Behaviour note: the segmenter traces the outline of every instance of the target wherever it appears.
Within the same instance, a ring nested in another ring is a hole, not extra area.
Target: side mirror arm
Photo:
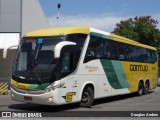
[[[65,46],[70,45],[76,45],[76,43],[68,41],[63,41],[65,42],[61,42],[56,45],[54,51],[54,58],[59,58],[60,56],[61,49]]]

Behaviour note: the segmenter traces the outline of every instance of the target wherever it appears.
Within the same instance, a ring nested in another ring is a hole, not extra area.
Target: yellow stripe
[[[7,85],[9,84],[7,83],[2,83],[1,87],[0,85],[0,89],[1,89]]]
[[[0,95],[7,95],[8,93],[8,82],[1,82],[0,85]]]
[[[7,95],[8,94],[8,90],[7,89],[4,91],[0,92],[0,95]]]
[[[27,89],[30,85],[31,84],[19,83],[17,82],[12,79],[11,82],[12,85],[18,88],[23,89]]]
[[[4,84],[1,82],[0,85],[0,87]]]
[[[129,39],[124,37],[120,36],[110,33],[110,36],[113,37],[114,40],[117,41],[122,42],[128,44],[134,45],[146,48],[154,50],[156,50],[156,48],[146,45],[140,43]]]
[[[90,30],[90,29],[89,27],[75,26],[73,27],[63,27],[51,28],[38,30],[30,32],[25,35],[25,37],[37,37],[41,36],[39,37],[46,36],[57,36],[61,35],[74,34],[76,33],[89,34]]]
[[[4,91],[4,90],[8,89],[8,85],[6,86],[2,89],[0,89],[0,92]]]

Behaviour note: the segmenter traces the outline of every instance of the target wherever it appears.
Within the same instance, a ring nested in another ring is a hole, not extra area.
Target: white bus
[[[90,107],[95,99],[110,96],[131,93],[136,92],[140,95],[147,93],[149,89],[157,88],[157,73],[158,69],[157,54],[156,48],[145,45],[139,43],[113,34],[88,27],[60,27],[58,28],[52,28],[30,32],[23,37],[20,43],[15,57],[11,82],[11,96],[13,100],[48,105],[58,105],[79,102],[81,106]]]

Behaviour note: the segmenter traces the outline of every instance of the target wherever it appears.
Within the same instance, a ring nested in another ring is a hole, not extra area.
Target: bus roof
[[[156,50],[156,48],[151,46],[146,45],[133,40],[131,40],[127,38],[113,34],[111,32],[110,36],[113,37],[114,40],[125,43],[132,45],[136,45],[137,46],[151,49]]]
[[[30,32],[23,36],[26,37],[38,37],[53,36],[65,35],[70,34],[80,33],[83,34],[88,34],[93,31],[94,32],[98,33],[103,35],[112,37],[113,40],[129,44],[143,47],[155,50],[157,49],[154,47],[153,47],[146,45],[140,43],[129,39],[124,37],[120,36],[110,33],[96,29],[85,26],[68,26],[66,27],[61,27],[49,28],[45,29],[37,30]]]
[[[154,47],[139,43],[139,42],[126,38],[118,35],[116,35],[112,33],[110,33],[103,31],[97,29],[91,28],[91,32],[93,32],[97,34],[101,34],[102,36],[99,37],[105,37],[105,38],[109,37],[109,39],[113,39],[112,40],[124,43],[137,46],[146,48],[154,50],[156,50],[156,48]]]
[[[89,27],[81,26],[75,26],[71,27],[63,27],[49,28],[45,29],[37,30],[27,33],[24,37],[36,37],[51,36],[56,36],[69,34],[80,33],[85,34],[89,34],[90,30],[90,29]]]

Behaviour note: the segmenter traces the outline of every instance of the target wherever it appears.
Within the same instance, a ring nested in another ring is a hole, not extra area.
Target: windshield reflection
[[[52,36],[39,38],[35,37],[34,38],[24,37],[19,46],[16,55],[13,66],[12,79],[17,81],[15,82],[17,82],[29,84],[53,83],[54,81],[59,80],[72,72],[76,70],[81,53],[82,50],[87,36],[86,34],[68,34],[70,35],[60,36]],[[63,47],[59,58],[54,59],[54,52],[55,46],[59,43],[64,41],[68,41],[76,43],[76,46],[72,47],[68,45],[68,48],[67,46]],[[68,54],[70,60],[67,62],[70,64],[65,64],[64,60],[65,61],[69,60],[64,56]],[[65,65],[70,65],[66,67]],[[68,73],[63,73],[66,72]]]
[[[58,63],[56,59],[54,59],[54,51],[53,51],[56,44],[64,40],[64,37],[54,37],[52,38],[36,38],[25,38],[21,43],[19,47],[20,47],[18,51],[16,61],[13,70],[13,75],[15,75],[17,77],[25,79],[32,81],[34,80],[39,83],[48,82],[52,82],[50,81],[54,74],[52,74]]]

